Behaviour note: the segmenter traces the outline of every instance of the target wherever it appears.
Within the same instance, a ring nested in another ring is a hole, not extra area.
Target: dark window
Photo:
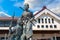
[[[9,27],[10,23],[10,21],[8,20],[6,21],[4,21],[4,27]]]
[[[50,19],[48,19],[49,24],[50,23]]]
[[[46,28],[48,28],[48,25],[46,25]]]
[[[57,40],[60,40],[60,37],[56,37]]]
[[[15,21],[14,20],[12,24],[14,25],[11,26],[16,26],[17,22]]]
[[[41,26],[37,25],[38,28],[41,28],[39,27]]]
[[[44,25],[41,25],[41,28],[44,28]]]
[[[57,28],[56,24],[55,26],[54,24],[54,28]]]
[[[40,23],[40,19],[38,19],[38,23]]]
[[[45,19],[45,23],[47,23],[47,19]]]
[[[0,19],[0,26],[3,27],[4,25],[4,21],[1,21]]]
[[[54,23],[54,19],[52,19],[52,23]]]
[[[6,21],[2,20],[4,21],[0,20],[0,27],[9,27],[11,23],[11,20],[4,20]],[[17,22],[18,21],[14,21],[12,24],[12,26],[16,26]]]
[[[52,24],[51,26],[50,24],[50,28],[53,28]]]
[[[3,37],[1,37],[1,40],[5,40],[5,38]]]
[[[44,23],[43,18],[42,19],[42,23]]]

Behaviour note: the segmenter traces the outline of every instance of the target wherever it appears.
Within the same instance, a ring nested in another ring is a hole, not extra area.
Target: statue
[[[21,38],[21,36],[23,32],[22,33],[23,29],[23,25],[20,20],[20,17],[17,22],[17,25],[14,27],[10,29],[10,34],[11,34],[9,38],[7,39],[10,40],[20,40]]]
[[[28,10],[29,6],[30,5],[26,4],[25,5],[24,9],[25,7],[24,11],[25,10],[23,14],[22,13],[22,17],[21,17],[24,24],[23,25],[23,33],[21,37],[21,40],[29,40],[32,36],[33,32],[32,31],[32,27],[31,18],[33,18],[34,17],[32,13],[33,12],[31,12]]]
[[[32,29],[32,23],[34,25],[33,21],[35,21],[33,14],[33,13],[28,10],[29,6],[29,4],[25,4],[24,7],[24,11],[21,17],[18,19],[17,24],[13,29],[11,28],[10,31],[12,29],[13,35],[12,35],[10,40],[30,40],[30,37],[31,39],[33,34]]]

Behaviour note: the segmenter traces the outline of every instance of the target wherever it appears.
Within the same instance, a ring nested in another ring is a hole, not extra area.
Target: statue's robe
[[[23,16],[22,14],[22,19],[24,23],[23,28],[23,33],[21,37],[21,40],[24,40],[25,36],[28,40],[32,35],[33,33],[32,30],[32,24],[29,20],[33,17],[33,14],[32,13],[28,11],[24,11]]]

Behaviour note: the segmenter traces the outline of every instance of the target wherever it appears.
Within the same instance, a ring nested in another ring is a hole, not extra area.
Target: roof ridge
[[[35,14],[33,15],[35,16],[41,12],[42,11],[48,8],[45,6],[43,6],[43,8]]]

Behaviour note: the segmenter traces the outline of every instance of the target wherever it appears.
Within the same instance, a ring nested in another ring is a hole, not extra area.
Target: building
[[[12,17],[9,15],[3,12],[0,12],[0,40],[6,40],[4,39],[8,38],[9,28],[10,22],[11,24]],[[14,20],[12,24],[12,27],[16,26],[17,18],[14,18]]]
[[[35,18],[37,21],[35,24],[35,26],[33,26],[33,31],[34,35],[33,33],[33,39],[36,40],[60,40],[60,17],[58,16],[53,12],[44,6],[41,10],[35,13],[34,14]]]
[[[35,13],[34,13],[34,15],[37,22],[35,22],[35,26],[32,27],[33,30],[33,40],[60,40],[60,17],[55,14],[54,12],[53,12],[47,8],[45,6],[41,10]],[[9,33],[9,26],[12,19],[13,18],[7,15],[7,14],[4,14],[3,12],[0,14],[1,16],[0,16],[0,40],[4,40],[8,38],[8,33]],[[16,26],[16,23],[17,23],[17,18],[14,18],[13,25],[12,25],[12,28],[13,26]],[[4,16],[2,16],[3,14]],[[2,17],[1,16],[2,16]]]

